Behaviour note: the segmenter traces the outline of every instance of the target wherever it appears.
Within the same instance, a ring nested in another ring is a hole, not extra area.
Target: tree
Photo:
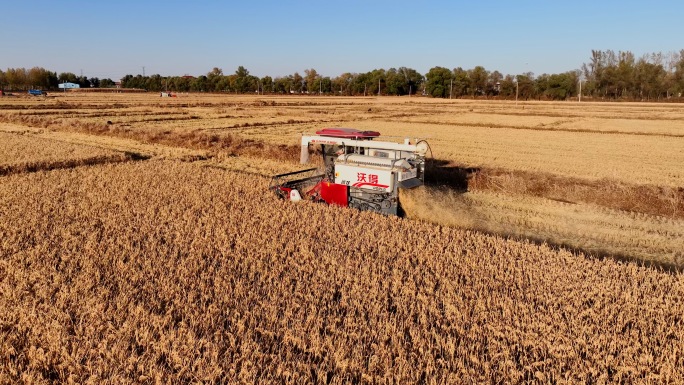
[[[207,76],[202,75],[193,79],[190,84],[190,89],[191,91],[202,92],[206,92],[207,90],[208,81]]]
[[[617,97],[628,96],[634,89],[633,85],[634,77],[634,71],[635,59],[634,54],[629,51],[624,52],[620,51],[618,54],[618,63],[615,72],[617,95]]]
[[[675,62],[674,66],[673,74],[674,92],[676,92],[678,97],[684,96],[684,49],[679,52],[679,59]]]
[[[211,71],[207,73],[207,87],[208,91],[218,91],[222,88],[219,86],[219,82],[224,78],[223,74],[223,70],[215,66]]]
[[[171,79],[170,86],[172,89],[178,92],[187,92],[191,90],[191,81],[192,77],[189,77],[183,76],[181,77],[175,77]]]
[[[26,77],[27,81],[27,85],[31,88],[45,89],[49,87],[49,83],[47,73],[48,71],[40,67],[34,67],[27,71]]]
[[[257,92],[257,93],[261,91],[261,86],[259,80],[259,78],[253,75],[249,75],[247,79],[247,92]]]
[[[506,75],[501,82],[500,91],[500,95],[501,95],[507,98],[514,98],[516,94],[516,83],[515,78],[511,75]]]
[[[9,89],[13,89],[16,90],[20,89],[27,90],[27,71],[23,68],[8,68],[5,74],[6,82],[8,83]]]
[[[58,81],[57,80],[57,74],[49,71],[42,67],[34,67],[26,72],[26,85],[32,88],[49,89],[53,89],[57,88]]]
[[[498,71],[496,70],[490,73],[487,81],[486,94],[489,95],[498,95],[500,91],[501,81],[503,79],[503,75]]]
[[[217,81],[214,85],[213,90],[219,92],[225,92],[229,91],[230,87],[230,83],[229,78],[228,76],[219,76]]]
[[[333,86],[337,93],[349,96],[353,95],[353,84],[355,79],[355,75],[348,72],[340,75],[332,80]]]
[[[313,83],[309,83],[309,81],[305,81],[307,86],[307,90],[312,94],[323,94],[331,92],[331,81],[329,77],[323,77],[319,75],[313,79]]]
[[[398,71],[403,76],[408,87],[407,94],[415,94],[425,80],[425,77],[414,69],[405,67],[400,67]]]
[[[145,89],[149,91],[154,91],[158,92],[163,90],[165,89],[163,80],[160,74],[154,74],[154,75],[147,77],[145,83]]]
[[[243,66],[239,66],[235,73],[235,77],[232,82],[231,86],[235,91],[239,93],[243,93],[247,92],[250,88],[250,78],[249,71],[245,68]]]
[[[292,82],[291,77],[277,77],[274,81],[273,88],[274,92],[282,94],[289,94],[292,84]]]
[[[460,67],[458,67],[453,70],[453,85],[451,88],[452,97],[459,97],[467,95],[471,86],[470,78],[467,71]]]
[[[477,66],[471,70],[470,70],[468,74],[471,82],[471,95],[476,96],[485,94],[486,89],[487,85],[488,73],[483,66]]]
[[[386,94],[386,75],[384,69],[374,69],[373,71],[369,72],[367,78],[368,82],[367,91],[367,95],[375,95]]]
[[[63,83],[67,82],[72,83],[77,83],[77,77],[74,73],[68,72],[64,72],[59,74],[58,79],[59,83]],[[128,75],[126,76],[131,76],[132,78],[132,75]]]
[[[292,76],[291,92],[292,90],[296,93],[302,93],[302,92],[304,88],[304,78],[297,72],[295,72]]]
[[[390,95],[398,95],[396,96],[406,95],[416,92],[423,80],[423,76],[413,69],[401,67],[399,69],[391,68],[384,72],[384,79],[385,89],[383,93]]]
[[[665,71],[662,64],[655,64],[648,61],[648,57],[644,56],[638,60],[635,70],[635,83],[639,91],[639,96],[642,100],[644,99],[649,100],[653,98],[659,98],[664,91],[663,82],[665,75]]]
[[[99,83],[99,87],[102,88],[111,88],[115,87],[115,83],[112,79],[108,78],[104,79],[101,79]]]
[[[430,69],[426,76],[426,93],[433,97],[440,97],[444,98],[449,96],[452,77],[452,72],[446,68],[437,66]]]
[[[77,76],[76,83],[82,88],[90,88],[91,86],[91,84],[89,80],[86,76],[79,76],[78,78]]]
[[[128,74],[119,80],[121,81],[121,85],[123,88],[127,88],[131,87],[132,80],[134,75]]]
[[[560,74],[554,74],[550,75],[546,74],[540,75],[535,82],[535,91],[538,96],[553,100],[564,100],[572,96],[577,94],[578,73],[571,71]]]
[[[356,74],[353,79],[352,90],[352,95],[362,95],[366,96],[368,92],[368,86],[371,81],[370,77],[370,73],[364,73],[360,74]]]
[[[261,83],[261,84],[264,91],[269,93],[274,91],[274,84],[273,80],[270,76],[266,76],[260,79]]]
[[[527,74],[516,75],[517,84],[518,92],[518,98],[524,99],[526,100],[534,97],[535,93],[535,84],[532,79],[533,75],[532,73],[525,73]]]
[[[320,88],[319,80],[320,76],[315,69],[311,68],[305,70],[304,82],[305,83],[304,88],[310,93],[318,93]]]
[[[333,92],[332,83],[332,79],[329,77],[324,77],[319,80],[321,83],[320,88],[324,94],[329,94]]]
[[[139,74],[135,76],[128,74],[130,75],[126,75],[121,79],[122,87],[125,88],[146,89],[147,85],[147,77],[143,77],[143,76]],[[77,82],[77,80],[74,81]]]
[[[590,62],[582,65],[582,70],[587,81],[585,91],[591,95],[600,91],[600,84],[602,80],[604,69],[604,65],[603,52],[598,50],[592,50],[591,53]]]
[[[385,83],[386,87],[385,91],[387,95],[404,95],[408,93],[408,85],[405,80],[402,74],[400,74],[395,68],[391,68],[385,73],[386,79]]]

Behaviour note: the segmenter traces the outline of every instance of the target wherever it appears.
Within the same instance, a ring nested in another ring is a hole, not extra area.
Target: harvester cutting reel
[[[303,199],[316,200],[318,193],[316,190],[325,175],[323,173],[319,173],[317,167],[309,169],[286,173],[273,176],[269,185],[269,189],[283,199],[294,201],[299,201]]]
[[[296,202],[303,200],[332,203],[341,206],[346,206],[364,211],[380,211],[388,209],[392,206],[393,200],[392,194],[384,192],[362,191],[358,189],[350,189],[346,186],[333,183],[326,179],[325,174],[320,172],[316,167],[299,171],[276,175],[272,177],[269,187],[280,198]]]

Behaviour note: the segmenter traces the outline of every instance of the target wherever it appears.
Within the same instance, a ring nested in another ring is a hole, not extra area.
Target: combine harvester
[[[387,215],[400,215],[399,188],[410,189],[423,185],[425,166],[425,157],[429,147],[425,140],[416,140],[413,145],[408,138],[402,143],[374,141],[380,134],[374,131],[363,131],[347,128],[326,128],[316,132],[316,135],[303,135],[301,141],[301,163],[306,164],[309,160],[309,147],[319,145],[323,157],[324,171],[314,168],[273,176],[270,187],[278,196],[291,201],[308,200],[364,210],[374,211]]]

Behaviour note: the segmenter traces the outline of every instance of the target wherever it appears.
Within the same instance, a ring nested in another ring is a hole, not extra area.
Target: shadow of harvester
[[[425,167],[425,177],[424,184],[429,187],[439,187],[452,189],[459,192],[467,192],[470,178],[475,174],[481,170],[475,167],[461,167],[453,165],[452,162],[439,159],[427,159]]]

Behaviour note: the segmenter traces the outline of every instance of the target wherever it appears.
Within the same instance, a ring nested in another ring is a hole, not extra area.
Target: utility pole
[[[145,66],[143,66],[142,69],[142,74],[144,78],[145,76]]]
[[[519,81],[516,77],[516,94],[515,103],[517,107],[518,101],[518,91]]]
[[[581,102],[582,90],[582,81],[580,78],[579,82],[580,84],[579,89],[578,102]]]
[[[450,99],[452,99],[453,83],[453,79],[451,79],[450,82]]]
[[[381,81],[379,78],[378,83],[378,96],[382,95],[381,94],[380,88],[381,86]]]

